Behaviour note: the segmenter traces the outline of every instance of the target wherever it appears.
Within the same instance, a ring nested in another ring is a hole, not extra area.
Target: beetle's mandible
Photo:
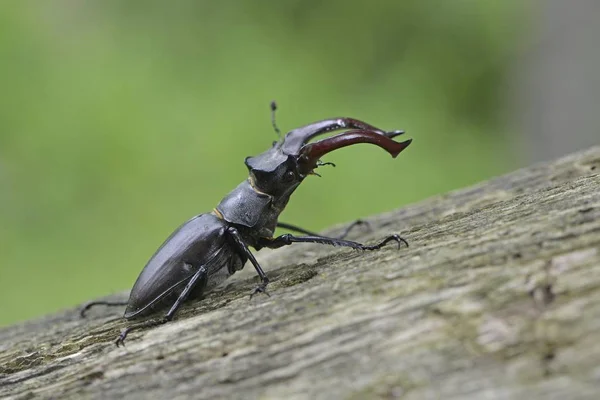
[[[250,175],[222,200],[212,212],[196,216],[179,227],[152,256],[138,277],[131,291],[128,302],[89,302],[82,310],[82,315],[93,305],[126,305],[124,317],[130,319],[147,315],[159,306],[171,305],[168,311],[161,319],[147,321],[124,329],[116,340],[117,346],[123,344],[128,332],[133,329],[161,324],[171,320],[180,307],[188,298],[200,296],[208,288],[212,288],[237,271],[242,269],[249,259],[262,281],[252,293],[266,292],[269,279],[249,249],[276,248],[298,242],[305,242],[348,247],[360,250],[378,250],[390,241],[408,244],[398,234],[387,237],[377,244],[368,246],[341,238],[325,237],[293,225],[278,222],[278,217],[285,207],[292,193],[308,175],[316,175],[316,167],[332,163],[320,163],[321,156],[340,148],[360,143],[369,143],[381,147],[394,158],[410,144],[411,140],[397,142],[391,139],[404,133],[403,131],[384,131],[362,121],[350,118],[340,117],[317,122],[292,130],[264,153],[244,159]],[[299,232],[305,236],[284,235],[272,237],[277,226]],[[348,131],[314,142],[308,142],[317,135],[344,129]],[[271,102],[273,128],[280,134],[274,119],[276,104]]]

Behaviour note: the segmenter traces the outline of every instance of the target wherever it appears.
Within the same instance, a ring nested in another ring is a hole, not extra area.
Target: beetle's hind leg
[[[102,305],[110,307],[117,306],[125,306],[129,303],[126,301],[94,301],[86,303],[81,309],[80,312],[80,317],[85,319],[86,315],[87,311],[88,311],[92,308],[99,305]]]
[[[115,342],[116,346],[124,345],[124,341],[130,331],[134,330],[161,325],[172,320],[173,317],[182,304],[188,297],[191,292],[198,286],[196,285],[206,286],[208,279],[207,269],[202,265],[189,281],[167,313],[163,318],[146,321],[135,325],[130,326],[122,330],[121,334],[118,337]]]

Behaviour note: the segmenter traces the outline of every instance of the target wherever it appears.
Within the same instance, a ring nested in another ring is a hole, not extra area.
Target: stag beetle
[[[274,142],[271,148],[259,155],[244,159],[250,176],[223,198],[212,212],[199,215],[182,224],[162,245],[150,259],[135,282],[127,302],[110,302],[100,301],[89,303],[82,309],[81,314],[94,305],[126,305],[124,317],[130,319],[147,315],[160,305],[171,304],[169,311],[161,318],[125,328],[116,340],[117,346],[123,344],[128,333],[133,329],[158,325],[170,321],[185,300],[191,297],[199,297],[204,291],[215,286],[242,268],[249,259],[261,280],[251,295],[262,292],[268,295],[266,289],[269,279],[249,249],[276,248],[298,242],[305,242],[348,247],[359,250],[378,250],[390,241],[409,244],[397,235],[388,236],[377,244],[370,246],[340,238],[325,237],[293,225],[278,222],[278,217],[285,207],[292,193],[308,175],[318,175],[314,170],[320,166],[330,164],[319,161],[324,155],[340,148],[360,143],[371,143],[384,149],[394,158],[410,144],[411,140],[397,142],[391,139],[400,135],[405,131],[393,131],[387,132],[359,120],[343,117],[319,121],[290,131],[281,140],[281,134],[275,122],[276,104],[271,102],[271,122],[280,139]],[[276,226],[306,234],[304,236],[294,236],[289,234],[273,237]],[[344,129],[351,130],[311,143],[307,143],[317,135]]]

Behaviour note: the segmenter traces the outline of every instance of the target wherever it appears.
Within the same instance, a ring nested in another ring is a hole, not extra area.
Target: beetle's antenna
[[[276,123],[275,114],[277,109],[277,105],[275,101],[274,100],[270,102],[271,114],[271,120],[273,128],[277,134],[280,139],[281,137],[281,132],[277,126]]]

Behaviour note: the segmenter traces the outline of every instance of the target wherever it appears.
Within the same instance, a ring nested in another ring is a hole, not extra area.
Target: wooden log
[[[112,341],[126,324],[116,309],[94,309],[87,319],[81,319],[76,308],[0,330],[0,397],[29,398],[286,398],[405,398],[507,399],[598,398],[600,387],[600,147],[596,147],[550,163],[542,164],[369,219],[371,230],[357,229],[353,238],[371,243],[387,234],[398,232],[411,243],[408,249],[391,245],[378,252],[362,252],[322,246],[300,244],[259,255],[271,278],[270,296],[247,297],[257,282],[250,266],[201,300],[185,306],[171,324],[131,333],[125,348],[117,348]],[[126,292],[112,297],[125,300]]]

